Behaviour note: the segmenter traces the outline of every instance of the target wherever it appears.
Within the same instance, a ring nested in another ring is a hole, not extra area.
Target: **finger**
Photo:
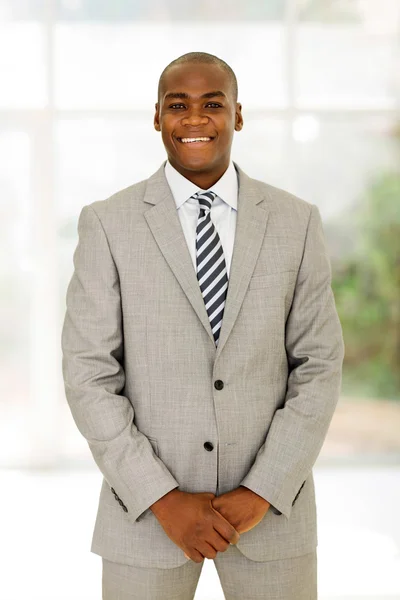
[[[213,510],[218,516],[218,518],[213,524],[214,529],[227,541],[231,544],[235,544],[239,541],[240,537],[239,533],[229,521],[220,513],[214,509]]]

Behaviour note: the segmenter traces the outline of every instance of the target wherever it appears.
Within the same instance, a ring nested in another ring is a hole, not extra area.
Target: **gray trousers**
[[[230,545],[226,551],[216,555],[214,562],[226,600],[317,600],[317,549],[311,553],[292,558],[262,562],[250,560],[239,551],[235,545]],[[189,560],[180,567],[168,569],[136,567],[112,562],[102,558],[102,600],[193,600],[204,562],[198,563]]]

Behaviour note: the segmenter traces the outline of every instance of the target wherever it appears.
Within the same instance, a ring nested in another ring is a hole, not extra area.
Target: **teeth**
[[[198,137],[196,138],[181,138],[181,141],[185,143],[189,143],[199,141],[208,141],[212,138],[206,137]]]

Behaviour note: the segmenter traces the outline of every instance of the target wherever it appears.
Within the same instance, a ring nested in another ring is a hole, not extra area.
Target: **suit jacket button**
[[[210,442],[205,442],[204,444],[204,448],[208,451],[212,451],[213,449],[213,444]]]
[[[224,385],[223,381],[221,380],[216,380],[214,383],[214,387],[218,390],[219,390],[223,389]]]

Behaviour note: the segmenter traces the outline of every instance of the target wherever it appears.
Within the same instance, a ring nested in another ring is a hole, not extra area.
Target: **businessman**
[[[74,255],[74,271],[67,291],[62,340],[62,363],[66,397],[78,430],[84,436],[103,478],[91,550],[102,557],[102,600],[193,600],[205,557],[214,561],[226,600],[317,600],[317,524],[313,466],[320,452],[339,397],[344,351],[343,337],[331,287],[331,269],[318,206],[246,174],[231,158],[232,136],[244,126],[235,73],[222,59],[204,52],[190,52],[169,63],[160,76],[153,126],[160,133],[168,157],[150,177],[82,208],[78,222],[79,239]]]

